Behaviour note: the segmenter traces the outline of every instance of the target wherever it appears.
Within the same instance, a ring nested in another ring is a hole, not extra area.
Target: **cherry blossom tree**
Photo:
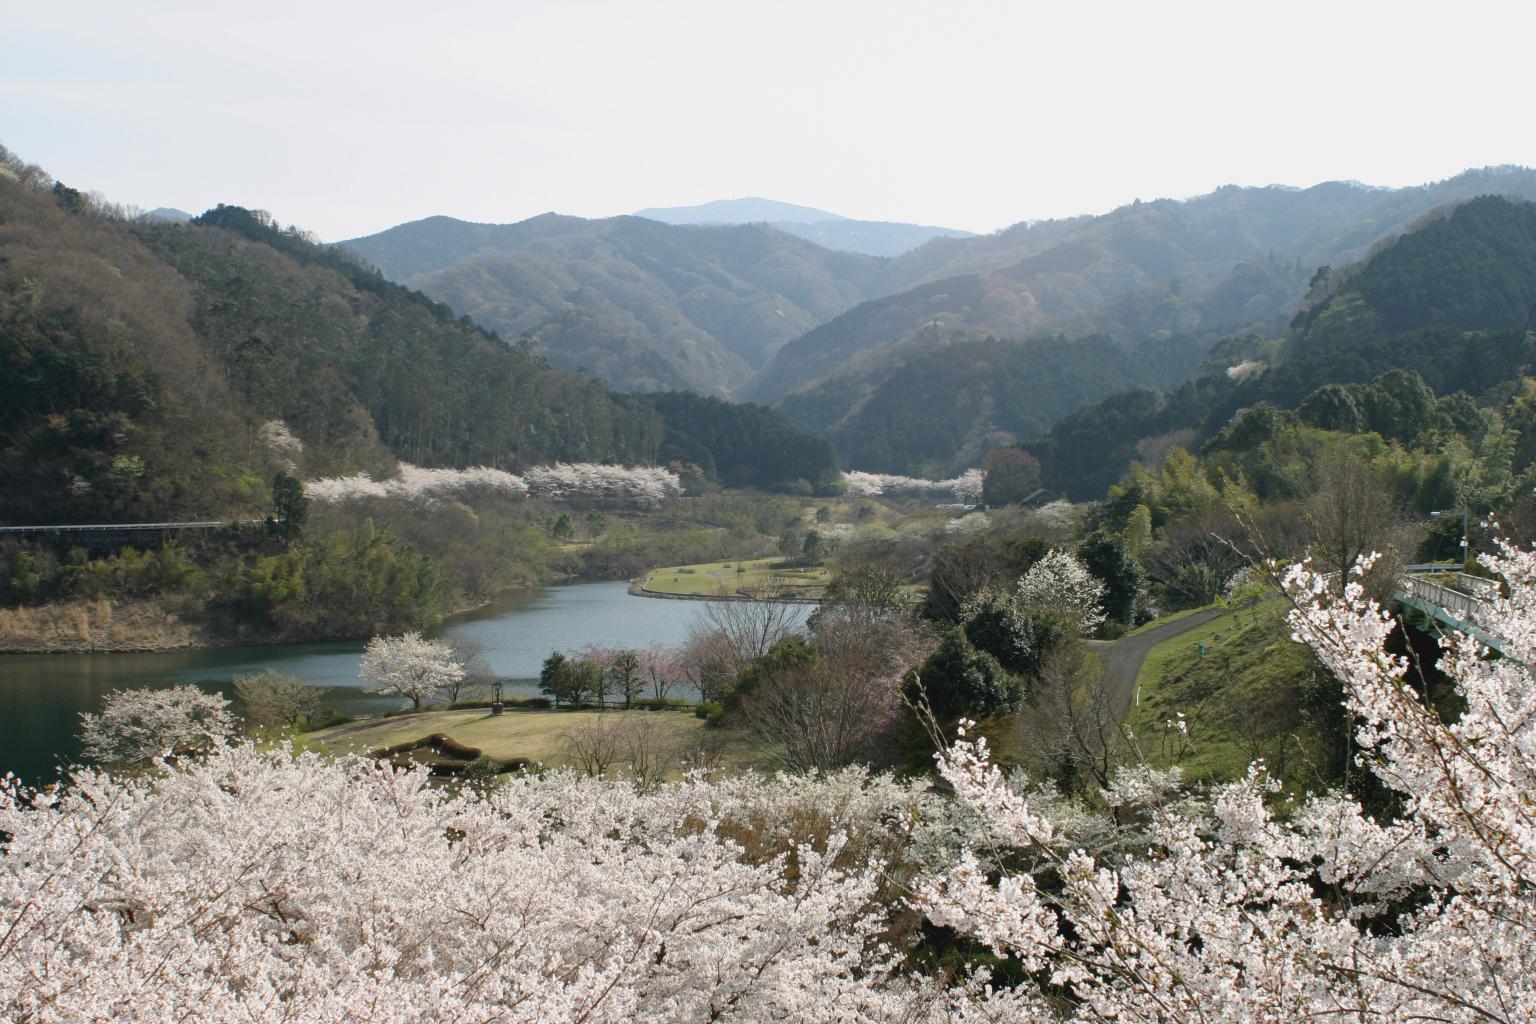
[[[429,700],[460,682],[464,677],[466,669],[456,660],[453,650],[444,642],[425,640],[419,632],[409,632],[397,637],[374,637],[368,641],[359,668],[359,676],[373,684],[369,692],[400,696],[410,699],[414,708],[419,710],[424,700]]]
[[[1038,607],[1055,612],[1067,619],[1082,633],[1092,633],[1104,620],[1104,584],[1093,575],[1082,562],[1069,552],[1053,549],[1032,566],[1017,583],[1017,596],[1020,604],[1026,607]]]
[[[506,1021],[813,1021],[1038,1024],[1049,1022],[1525,1022],[1536,1013],[1536,554],[1504,548],[1484,561],[1509,587],[1489,599],[1476,636],[1447,636],[1438,664],[1459,698],[1449,714],[1428,703],[1412,662],[1394,651],[1395,621],[1366,595],[1367,558],[1343,586],[1303,565],[1288,572],[1292,630],[1340,680],[1363,765],[1400,798],[1369,811],[1346,794],[1294,795],[1255,764],[1241,780],[1204,792],[1185,789],[1177,769],[1116,768],[1096,798],[1110,816],[1001,772],[982,741],[964,733],[938,755],[952,797],[862,772],[685,780],[643,787],[560,772],[514,776],[488,792],[429,786],[426,770],[211,740],[207,752],[138,772],[75,771],[63,787],[37,792],[8,777],[0,785],[0,1004],[11,1019],[47,1024],[81,1021]],[[941,986],[908,953],[916,930],[911,911],[990,950],[1000,969],[975,968]]]
[[[104,764],[128,764],[142,762],[166,753],[203,747],[232,735],[236,724],[228,700],[188,684],[162,689],[114,690],[105,697],[100,714],[81,714],[81,735],[84,756],[89,760]]]
[[[1401,815],[1375,817],[1341,794],[1317,796],[1284,813],[1272,801],[1280,785],[1255,764],[1245,779],[1217,790],[1208,804],[1176,798],[1176,776],[1121,771],[1104,798],[1140,825],[1111,852],[1090,853],[1079,830],[1053,819],[1043,802],[1011,785],[989,760],[984,741],[963,739],[941,755],[941,771],[962,801],[984,814],[1013,867],[999,876],[978,849],[967,850],[953,869],[919,885],[918,903],[934,922],[964,931],[1020,965],[1033,981],[983,992],[961,1011],[959,1020],[1046,1020],[1066,996],[1075,1021],[1520,1021],[1536,1019],[1536,815],[1529,796],[1536,783],[1536,554],[1505,549],[1487,562],[1510,586],[1510,597],[1494,599],[1482,624],[1503,654],[1495,659],[1476,637],[1446,637],[1439,665],[1466,706],[1446,717],[1426,701],[1411,662],[1388,647],[1397,622],[1365,594],[1371,558],[1359,562],[1345,586],[1302,566],[1287,574],[1295,638],[1309,645],[1344,684],[1346,706],[1357,719],[1361,762],[1401,796]]]
[[[6,837],[0,881],[0,1002],[7,1018],[36,1024],[283,1021],[300,1024],[471,1020],[515,1024],[820,1020],[897,1021],[936,996],[929,987],[906,980],[881,938],[893,921],[882,863],[922,837],[912,828],[932,799],[919,788],[852,773],[826,778],[673,783],[652,791],[560,773],[511,777],[485,795],[430,786],[425,770],[399,771],[378,762],[244,746],[223,748],[155,777],[78,772],[60,792],[32,793],[8,778],[0,791],[0,833]]]
[[[845,472],[843,477],[846,493],[852,496],[881,496],[912,495],[930,497],[951,496],[960,502],[970,504],[979,501],[982,495],[984,476],[981,468],[973,468],[958,476],[947,480],[930,480],[893,474],[873,473],[852,470]]]
[[[457,500],[477,493],[515,497],[531,494],[555,501],[596,501],[652,507],[659,506],[665,498],[682,493],[680,478],[673,471],[657,467],[630,467],[589,464],[560,464],[530,468],[523,477],[494,468],[481,466],[464,469],[419,467],[401,462],[395,479],[375,480],[366,473],[307,481],[307,496],[319,503],[338,503],[360,498],[385,498],[429,507],[442,500]]]

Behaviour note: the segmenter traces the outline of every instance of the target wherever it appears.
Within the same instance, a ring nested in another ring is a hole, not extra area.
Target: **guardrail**
[[[1479,620],[1484,600],[1451,587],[1432,582],[1422,577],[1405,575],[1398,580],[1400,588],[1409,595],[1428,604],[1438,606],[1464,622],[1475,623]]]
[[[246,520],[113,524],[87,524],[10,526],[0,527],[0,534],[51,533],[108,533],[139,532],[199,529],[215,529],[233,526],[260,525],[264,523],[264,519],[244,519]]]

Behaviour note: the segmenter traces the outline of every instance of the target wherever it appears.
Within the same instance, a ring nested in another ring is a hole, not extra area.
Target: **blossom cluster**
[[[1048,1022],[1527,1021],[1536,1016],[1536,557],[1507,548],[1484,561],[1509,587],[1489,600],[1478,638],[1447,636],[1437,666],[1455,692],[1450,712],[1426,701],[1416,666],[1394,646],[1395,619],[1365,596],[1366,559],[1344,586],[1301,565],[1287,573],[1293,631],[1340,681],[1361,765],[1398,797],[1369,809],[1344,793],[1285,800],[1262,765],[1206,794],[1189,792],[1177,770],[1119,769],[1098,797],[1108,816],[1004,774],[968,727],[937,756],[952,797],[861,772],[680,781],[651,788],[564,775],[514,776],[485,794],[430,786],[422,771],[214,741],[207,754],[119,776],[81,769],[64,788],[36,794],[7,779],[0,794],[0,1006],[24,1021],[651,1021]],[[937,980],[903,952],[915,933],[911,910],[977,944],[1005,966]]]
[[[8,928],[0,936],[0,999],[12,1019],[40,1022],[390,1022],[749,1021],[829,1019],[900,1020],[926,986],[900,977],[880,935],[889,925],[881,852],[925,798],[915,787],[865,784],[863,777],[673,784],[653,792],[566,775],[512,777],[485,797],[430,786],[424,771],[240,745],[153,775],[118,777],[83,770],[59,793],[31,794],[7,781],[0,819],[7,841],[0,896]]]
[[[1364,595],[1365,559],[1339,597],[1336,582],[1299,565],[1287,577],[1295,639],[1307,644],[1343,684],[1346,705],[1358,724],[1359,763],[1402,797],[1399,816],[1374,815],[1344,794],[1319,795],[1281,814],[1272,799],[1278,787],[1259,765],[1203,802],[1176,798],[1164,779],[1115,789],[1144,799],[1141,834],[1111,854],[1093,854],[1065,839],[1046,810],[1010,785],[988,758],[984,741],[961,740],[941,756],[941,770],[959,797],[997,826],[1020,869],[999,874],[967,852],[952,869],[919,884],[918,903],[933,921],[975,936],[993,951],[1049,978],[1049,991],[1034,983],[995,987],[964,1008],[959,1020],[1050,1020],[1064,992],[1073,1000],[1072,1019],[1164,1022],[1285,1020],[1511,1021],[1536,1019],[1536,814],[1529,797],[1536,779],[1536,554],[1506,549],[1487,563],[1510,584],[1510,597],[1497,599],[1485,625],[1502,658],[1468,636],[1447,636],[1437,668],[1451,680],[1462,709],[1446,716],[1425,700],[1414,666],[1388,643],[1396,620]]]
[[[980,501],[983,485],[983,471],[978,468],[973,468],[958,476],[947,480],[930,480],[893,474],[875,473],[852,470],[846,471],[843,476],[847,494],[851,496],[887,496],[906,495],[929,496],[952,496],[960,502],[973,503]]]
[[[89,760],[105,764],[125,764],[139,762],[176,750],[200,748],[229,737],[233,733],[235,724],[228,700],[192,685],[181,685],[167,688],[114,690],[105,697],[100,714],[86,713],[81,715],[81,733],[84,756]]]
[[[303,451],[302,440],[290,430],[284,421],[277,419],[263,422],[258,431],[259,437],[276,459],[282,463],[288,472],[296,472],[297,465],[296,461]]]
[[[1054,549],[1029,568],[1017,584],[1017,597],[1020,604],[1027,607],[1038,607],[1059,613],[1083,633],[1090,633],[1103,623],[1105,616],[1103,605],[1105,586],[1082,562],[1069,552]]]
[[[459,469],[417,467],[401,462],[395,479],[375,480],[365,472],[350,476],[319,479],[306,482],[306,493],[314,502],[335,503],[358,498],[387,498],[423,504],[456,499],[476,493],[516,497],[530,494],[558,501],[590,500],[632,503],[651,508],[661,503],[666,497],[682,493],[678,475],[660,467],[628,467],[593,464],[558,464],[530,468],[523,476],[484,466]]]

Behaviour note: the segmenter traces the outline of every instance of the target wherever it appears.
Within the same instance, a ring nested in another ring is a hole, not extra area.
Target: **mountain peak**
[[[843,216],[822,210],[759,197],[745,197],[732,199],[717,200],[694,206],[644,209],[636,212],[635,216],[677,225],[732,224],[766,222],[807,224],[847,220]]]

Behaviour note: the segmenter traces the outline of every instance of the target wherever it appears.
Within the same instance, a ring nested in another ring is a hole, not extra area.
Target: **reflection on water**
[[[363,643],[359,642],[255,646],[138,654],[0,656],[0,772],[10,771],[36,783],[56,777],[58,762],[77,756],[78,713],[98,710],[102,696],[111,689],[189,682],[229,695],[232,677],[271,668],[293,673],[326,690],[326,701],[346,715],[382,712],[400,706],[399,700],[364,694],[356,674]],[[565,585],[503,595],[490,605],[456,619],[439,632],[444,635],[471,637],[481,643],[494,674],[523,682],[506,687],[508,696],[537,694],[536,680],[542,661],[553,650],[574,650],[588,644],[611,647],[677,646],[703,609],[698,602],[637,598],[629,595],[624,581]]]

